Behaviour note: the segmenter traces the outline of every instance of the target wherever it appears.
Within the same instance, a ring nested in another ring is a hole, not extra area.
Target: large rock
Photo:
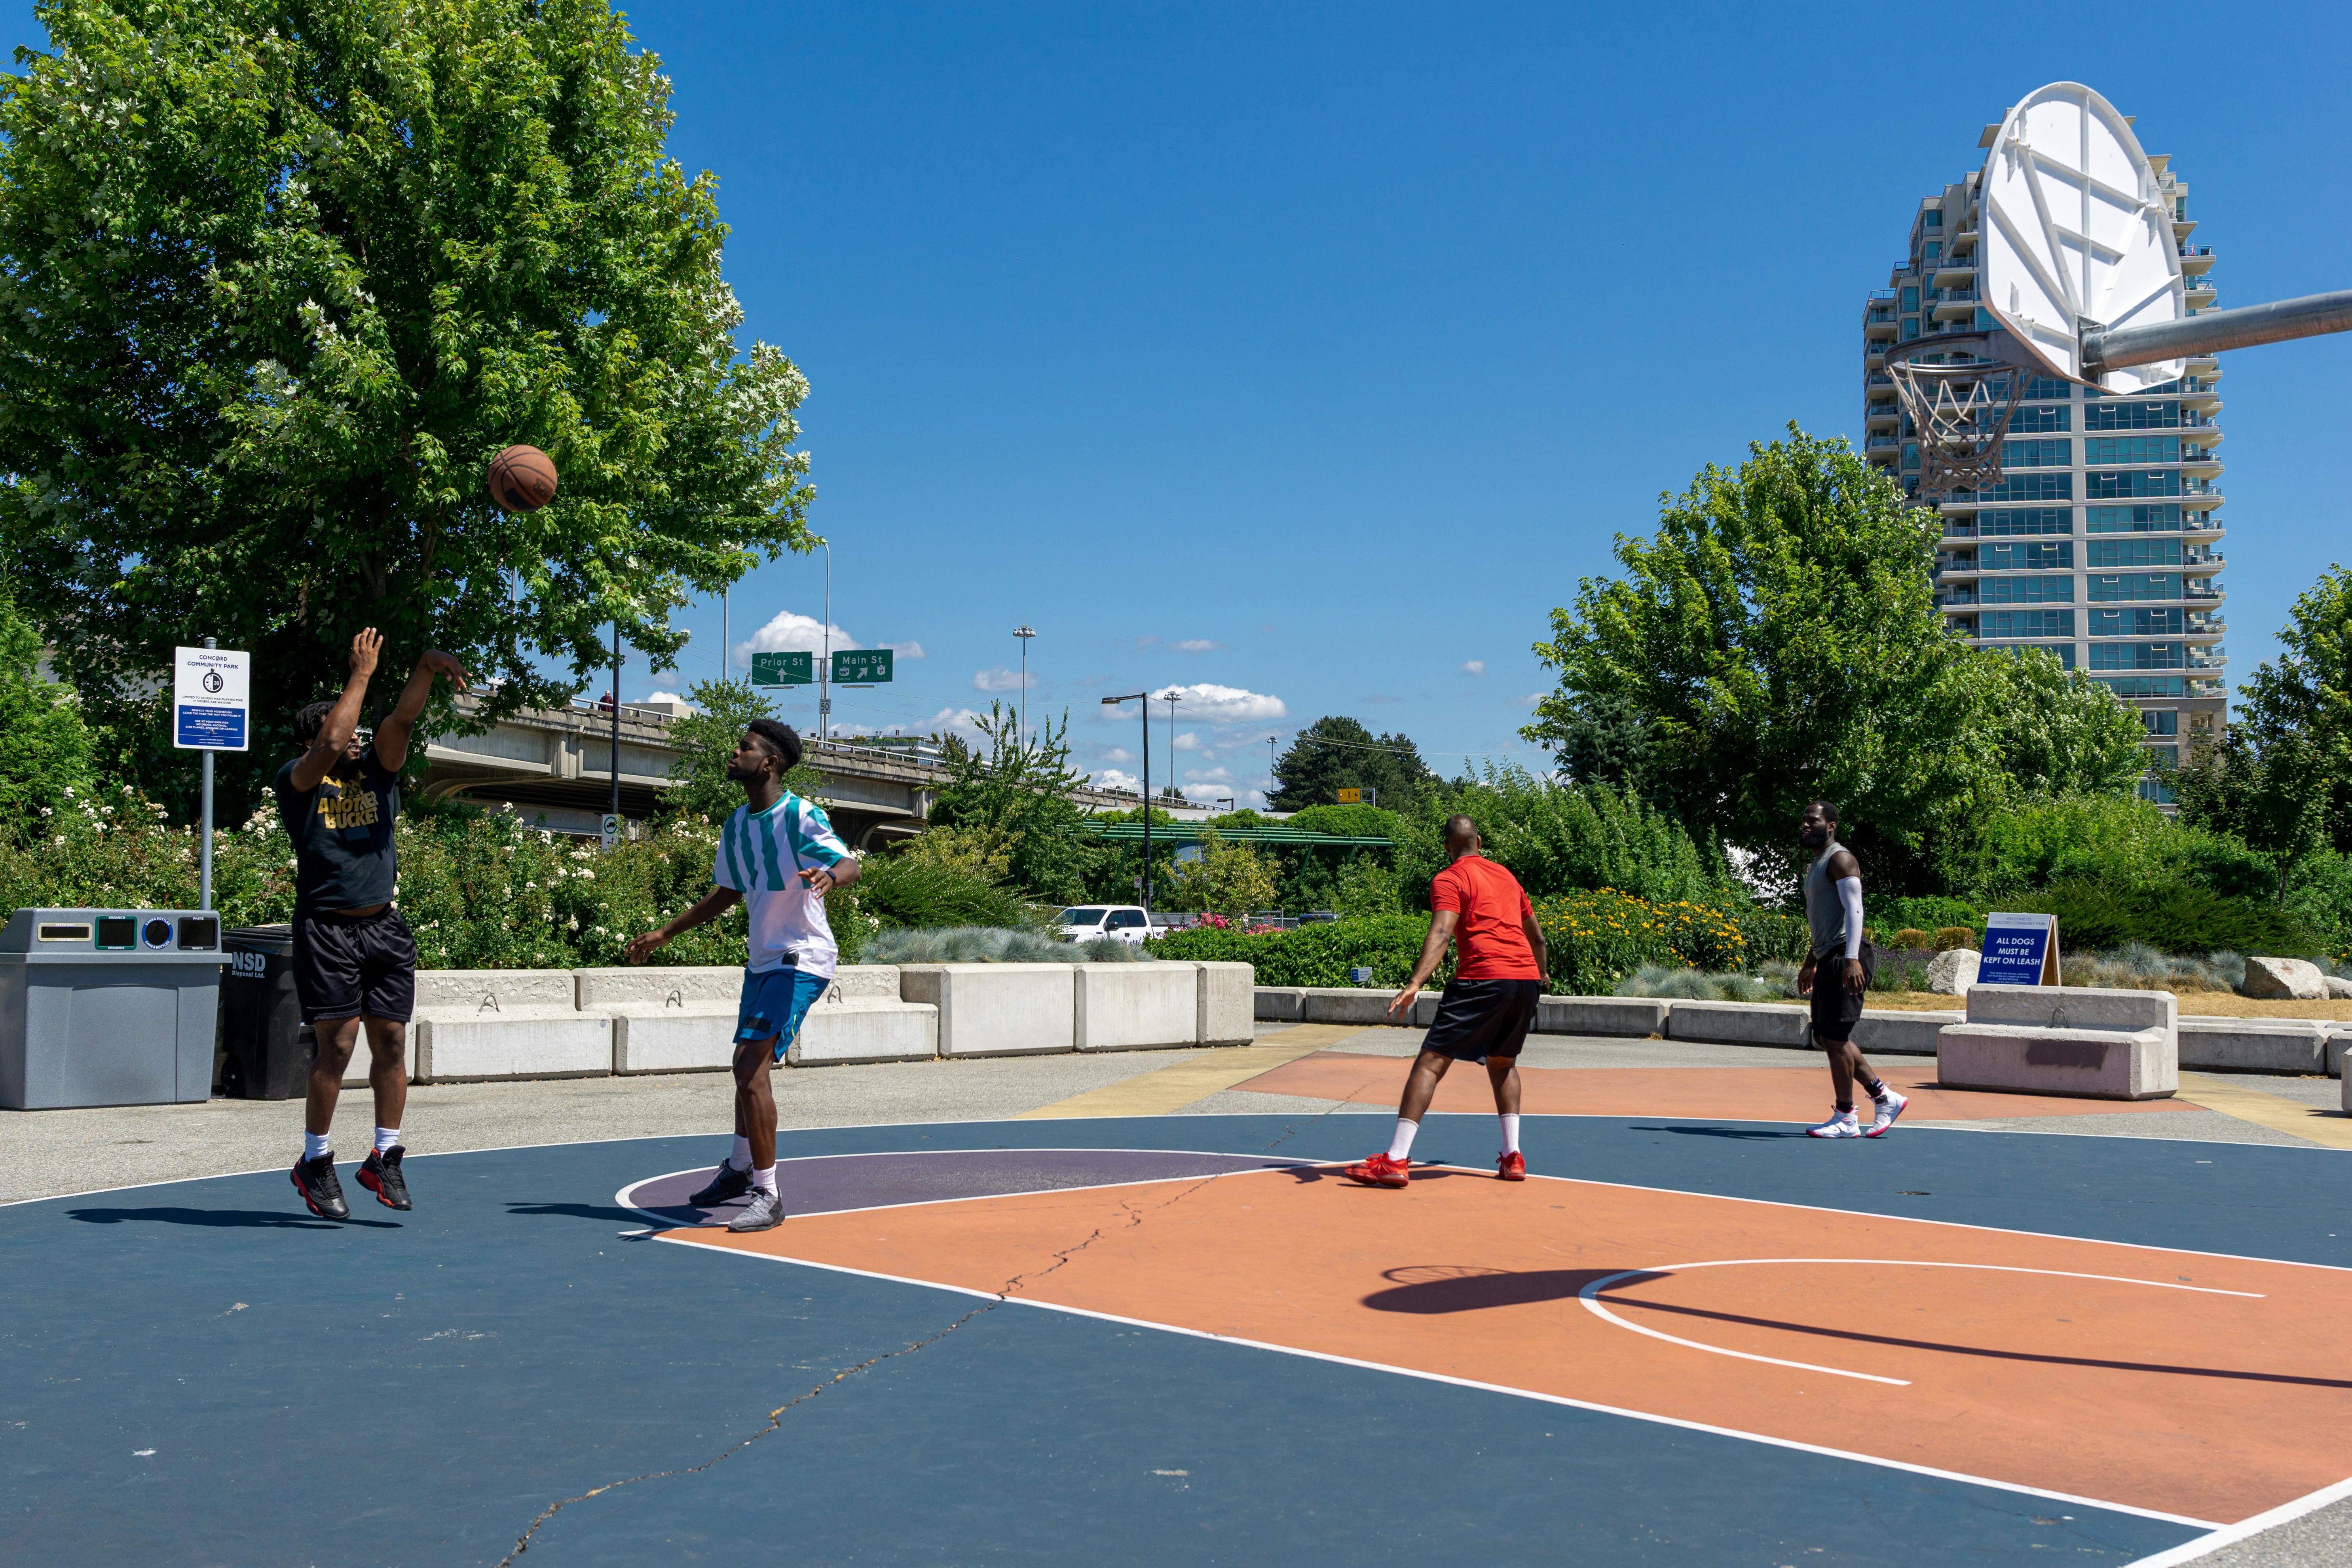
[[[2352,1000],[2352,980],[2332,975],[2326,978],[2326,994],[2330,999]]]
[[[1966,995],[1969,987],[1977,982],[1982,955],[1980,951],[1966,947],[1937,952],[1927,965],[1928,990],[1936,994]]]
[[[2242,991],[2252,998],[2283,1000],[2320,1000],[2327,997],[2326,975],[2314,963],[2309,961],[2250,955],[2246,960]]]

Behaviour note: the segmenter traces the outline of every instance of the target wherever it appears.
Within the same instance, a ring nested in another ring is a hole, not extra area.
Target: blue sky
[[[2342,7],[2144,5],[2112,13],[1981,5],[1947,14],[1887,7],[656,5],[629,6],[634,29],[675,80],[675,156],[716,173],[746,334],[782,346],[808,374],[815,526],[834,542],[833,621],[864,645],[919,643],[891,687],[838,695],[836,724],[920,729],[1014,691],[1015,625],[1032,625],[1030,717],[1069,710],[1083,765],[1134,771],[1135,705],[1104,718],[1103,692],[1198,687],[1176,763],[1196,794],[1249,795],[1266,777],[1266,739],[1333,711],[1411,733],[1444,772],[1480,757],[1540,762],[1515,735],[1544,679],[1528,648],[1583,575],[1611,572],[1612,534],[1653,531],[1658,495],[1784,426],[1859,435],[1861,302],[1899,254],[1916,201],[1976,164],[1979,129],[2042,81],[2073,77],[2105,91],[2186,181],[2226,308],[2352,285],[2340,153],[2352,141],[2352,13]],[[2344,551],[2342,395],[2352,337],[2242,351],[2223,360],[2231,675],[2245,679],[2298,592]],[[822,556],[762,567],[731,595],[737,643],[776,616],[822,615]],[[630,700],[718,671],[717,604],[687,612],[696,639],[675,678],[630,668]],[[1154,716],[1154,784],[1166,777],[1168,733]]]

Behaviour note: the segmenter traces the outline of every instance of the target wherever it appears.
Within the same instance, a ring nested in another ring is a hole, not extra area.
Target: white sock
[[[752,1163],[749,1138],[739,1135],[733,1138],[731,1152],[727,1163],[738,1172],[751,1170]]]
[[[761,1169],[754,1169],[751,1173],[754,1188],[772,1194],[777,1190],[776,1172],[774,1165]]]
[[[399,1129],[378,1126],[374,1130],[374,1149],[379,1153],[384,1152],[400,1143]]]
[[[329,1135],[321,1133],[311,1133],[306,1131],[304,1136],[304,1160],[315,1160],[330,1152]]]
[[[1418,1128],[1418,1122],[1400,1117],[1397,1121],[1387,1155],[1391,1160],[1402,1161],[1407,1158]]]
[[[1519,1134],[1519,1115],[1516,1113],[1498,1113],[1504,1144],[1503,1153],[1520,1153]]]

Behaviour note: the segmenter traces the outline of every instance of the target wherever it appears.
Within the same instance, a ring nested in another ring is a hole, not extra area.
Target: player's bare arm
[[[430,649],[422,654],[394,707],[377,728],[373,744],[379,762],[384,768],[396,773],[405,763],[415,724],[424,710],[436,678],[447,678],[458,691],[468,689],[468,675],[455,658],[439,650]]]
[[[1531,950],[1537,968],[1541,975],[1549,977],[1548,942],[1538,919],[1530,907],[1522,911],[1522,930]]]
[[[832,890],[855,885],[862,874],[862,866],[855,858],[845,858],[827,867],[803,868],[797,874],[812,892],[821,896]]]
[[[1434,912],[1423,949],[1406,985],[1392,1000],[1387,1010],[1391,1016],[1408,1013],[1419,991],[1441,963],[1459,919],[1459,910],[1448,910]]]
[[[368,627],[355,635],[350,650],[346,686],[305,754],[297,763],[289,781],[299,792],[315,791],[349,750],[356,731],[367,689],[380,658],[383,639],[373,627]]]
[[[741,900],[740,893],[730,888],[715,887],[712,890],[686,911],[655,931],[634,938],[625,950],[626,961],[632,963],[643,963],[658,949],[683,933],[719,918]]]

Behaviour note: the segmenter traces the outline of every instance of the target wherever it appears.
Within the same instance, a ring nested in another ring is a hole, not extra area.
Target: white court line
[[[2212,1533],[2135,1561],[2126,1568],[2168,1568],[2195,1560],[2352,1496],[2352,1479],[2347,1479],[2263,1512],[2219,1529]]]
[[[1236,1346],[1516,1397],[1934,1478],[2210,1531],[2223,1528],[2215,1521],[2157,1510],[1695,1421],[1430,1372],[1014,1296],[736,1247],[714,1247],[684,1235],[663,1235],[654,1240],[747,1259],[809,1268],[1141,1328]]]
[[[1669,1334],[1622,1319],[1600,1303],[1598,1293],[1621,1281],[1647,1277],[1663,1277],[1696,1268],[1756,1265],[1852,1265],[1965,1268],[2145,1285],[2157,1288],[2265,1300],[2261,1294],[2177,1283],[2056,1270],[1930,1260],[1841,1258],[1762,1258],[1712,1260],[1622,1271],[1586,1284],[1579,1292],[1580,1300],[1592,1313],[1620,1327],[1674,1344],[1738,1359],[1898,1386],[1911,1386],[1910,1381],[1746,1352]]]

